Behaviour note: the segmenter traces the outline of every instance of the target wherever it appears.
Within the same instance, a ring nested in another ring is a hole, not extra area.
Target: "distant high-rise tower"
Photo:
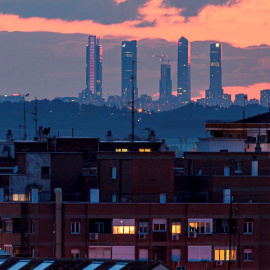
[[[86,47],[86,91],[91,92],[89,93],[94,94],[96,99],[101,99],[102,97],[102,46],[100,43],[100,38],[96,38],[96,36],[90,35],[88,38],[88,44]]]
[[[177,95],[180,99],[182,103],[186,103],[190,102],[191,98],[191,94],[190,75],[190,45],[187,39],[183,37],[181,37],[178,41],[178,61],[177,82]]]
[[[209,88],[206,93],[206,98],[208,102],[209,105],[220,105],[222,102],[223,97],[222,80],[222,44],[218,42],[214,42],[210,44],[210,84]]]
[[[160,84],[159,95],[159,99],[163,99],[168,98],[172,95],[172,88],[171,71],[171,66],[170,64],[166,64],[162,63],[161,66],[161,75]]]
[[[132,98],[132,77],[134,74],[134,98],[138,98],[137,77],[137,43],[136,39],[131,41],[123,41],[122,44],[122,60],[121,75],[122,80],[121,87],[122,97],[123,101],[127,102],[131,100]]]

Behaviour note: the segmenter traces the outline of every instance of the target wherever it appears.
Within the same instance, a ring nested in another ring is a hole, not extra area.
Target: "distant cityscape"
[[[146,94],[139,95],[137,84],[137,40],[126,41],[122,41],[121,46],[121,95],[109,95],[106,101],[102,89],[102,75],[103,49],[100,38],[93,35],[88,36],[88,43],[86,47],[86,88],[78,93],[78,97],[55,97],[64,102],[77,102],[80,104],[92,104],[98,106],[116,107],[121,108],[130,106],[132,99],[132,92],[134,92],[134,101],[136,110],[141,112],[162,111],[171,110],[195,101],[191,101],[191,74],[190,51],[190,43],[185,37],[181,37],[178,41],[177,62],[177,88],[174,95],[172,90],[171,69],[170,60],[167,55],[153,55],[153,57],[158,57],[161,63],[159,87],[159,97],[156,101],[150,96]],[[245,93],[236,94],[233,102],[230,94],[224,93],[222,86],[222,43],[213,41],[210,45],[210,80],[209,89],[205,89],[205,97],[197,99],[196,103],[206,106],[212,106],[229,107],[232,105],[237,105],[244,106],[250,104],[259,104],[265,107],[269,107],[270,99],[270,89],[264,89],[260,91],[260,100],[253,98],[249,99]],[[0,102],[10,101],[11,102],[24,102],[24,96],[19,93],[15,93],[11,95],[0,95]]]

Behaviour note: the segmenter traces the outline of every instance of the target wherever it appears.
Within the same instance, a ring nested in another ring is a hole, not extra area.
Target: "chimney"
[[[12,142],[13,141],[13,137],[12,132],[11,130],[8,130],[6,136],[6,142]]]
[[[106,140],[108,142],[113,142],[113,136],[111,131],[107,131]]]
[[[154,130],[151,130],[151,132],[149,140],[151,142],[155,142],[156,140],[156,136]]]

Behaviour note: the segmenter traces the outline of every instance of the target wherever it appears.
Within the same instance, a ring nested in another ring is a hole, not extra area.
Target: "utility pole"
[[[231,269],[231,265],[232,263],[231,259],[232,255],[231,257],[232,251],[232,228],[233,230],[232,224],[233,226],[232,221],[232,197],[230,194],[230,208],[229,223],[229,254],[228,269],[229,270]]]
[[[35,129],[35,135],[37,138],[37,121],[38,123],[37,114],[37,97],[35,97],[35,111],[34,115]]]

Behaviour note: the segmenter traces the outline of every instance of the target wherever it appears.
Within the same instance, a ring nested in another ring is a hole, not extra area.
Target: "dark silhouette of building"
[[[132,98],[132,83],[134,83],[134,95],[136,99],[138,97],[137,78],[137,43],[136,39],[131,41],[123,41],[122,44],[122,58],[121,75],[122,81],[121,85],[122,93],[122,98],[124,102],[129,102]]]
[[[218,42],[214,42],[210,44],[210,85],[208,90],[206,90],[206,97],[208,105],[218,105],[222,104],[223,95],[222,82],[222,44]]]
[[[264,89],[266,90],[261,90],[260,93],[260,103],[262,106],[269,107],[270,99],[270,90],[268,89]]]
[[[100,43],[100,38],[96,38],[96,36],[90,35],[88,38],[88,44],[86,47],[86,91],[90,94],[94,94],[95,98],[99,101],[102,97],[102,46]]]
[[[190,102],[191,98],[190,74],[190,46],[189,42],[186,38],[182,37],[178,40],[178,61],[177,82],[177,95],[180,99],[182,103],[186,103]]]
[[[162,63],[161,66],[161,77],[160,81],[159,98],[162,99],[169,98],[172,94],[172,88],[171,71],[171,66],[169,63],[167,64]]]

